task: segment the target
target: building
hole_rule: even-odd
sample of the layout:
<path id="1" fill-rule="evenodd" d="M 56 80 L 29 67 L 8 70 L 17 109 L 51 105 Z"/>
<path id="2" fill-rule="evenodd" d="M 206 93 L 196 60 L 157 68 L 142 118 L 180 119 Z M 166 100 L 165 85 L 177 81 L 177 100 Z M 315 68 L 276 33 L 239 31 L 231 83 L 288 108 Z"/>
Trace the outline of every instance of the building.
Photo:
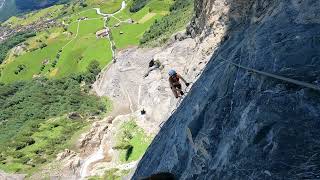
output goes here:
<path id="1" fill-rule="evenodd" d="M 105 29 L 100 30 L 96 32 L 96 37 L 99 38 L 107 37 L 109 34 L 109 28 L 105 28 Z"/>

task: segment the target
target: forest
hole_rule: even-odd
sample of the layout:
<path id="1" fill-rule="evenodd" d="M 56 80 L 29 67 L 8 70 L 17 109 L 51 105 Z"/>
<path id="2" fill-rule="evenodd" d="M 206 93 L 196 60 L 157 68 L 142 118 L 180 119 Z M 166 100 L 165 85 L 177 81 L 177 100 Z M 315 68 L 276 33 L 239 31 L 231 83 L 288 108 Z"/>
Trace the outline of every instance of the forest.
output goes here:
<path id="1" fill-rule="evenodd" d="M 51 155 L 53 157 L 65 142 L 69 140 L 74 133 L 86 124 L 85 119 L 89 117 L 101 115 L 107 111 L 106 101 L 90 94 L 89 95 L 90 85 L 100 71 L 99 64 L 94 60 L 89 66 L 86 73 L 71 76 L 61 79 L 50 79 L 42 77 L 34 79 L 30 81 L 20 81 L 9 84 L 0 84 L 0 142 L 3 146 L 0 147 L 0 165 L 12 164 L 16 163 L 33 165 L 45 162 L 44 157 Z M 55 129 L 53 128 L 58 128 L 55 133 L 55 137 L 41 137 L 35 138 L 37 133 Z M 64 117 L 70 113 L 74 113 L 79 114 L 80 120 L 72 120 Z M 37 143 L 34 151 L 30 152 L 24 149 Z M 58 120 L 53 122 L 47 121 L 53 118 L 58 118 Z M 38 143 L 45 147 L 39 147 Z M 19 171 L 19 169 L 13 169 L 13 171 Z"/>
<path id="2" fill-rule="evenodd" d="M 130 12 L 137 12 L 143 8 L 150 0 L 133 0 L 132 4 L 130 8 Z"/>

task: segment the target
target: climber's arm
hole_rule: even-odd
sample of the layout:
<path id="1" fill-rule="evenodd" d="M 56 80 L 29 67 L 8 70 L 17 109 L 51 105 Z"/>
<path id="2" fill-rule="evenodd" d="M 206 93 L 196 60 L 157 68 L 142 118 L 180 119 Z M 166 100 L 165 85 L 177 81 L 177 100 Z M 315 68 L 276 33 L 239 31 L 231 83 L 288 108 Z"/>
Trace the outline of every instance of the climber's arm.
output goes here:
<path id="1" fill-rule="evenodd" d="M 186 86 L 189 86 L 190 82 L 189 84 L 180 74 L 177 74 L 180 79 L 184 82 Z"/>

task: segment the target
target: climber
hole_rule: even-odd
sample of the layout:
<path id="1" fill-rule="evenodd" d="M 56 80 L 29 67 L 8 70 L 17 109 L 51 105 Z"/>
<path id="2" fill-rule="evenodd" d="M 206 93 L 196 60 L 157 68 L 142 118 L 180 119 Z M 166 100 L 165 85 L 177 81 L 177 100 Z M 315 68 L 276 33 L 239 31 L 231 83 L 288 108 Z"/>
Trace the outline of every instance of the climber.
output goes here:
<path id="1" fill-rule="evenodd" d="M 150 59 L 152 60 L 149 62 L 149 68 L 147 72 L 144 76 L 145 77 L 147 77 L 151 71 L 155 70 L 156 69 L 161 69 L 162 67 L 162 66 L 159 60 Z"/>
<path id="2" fill-rule="evenodd" d="M 174 70 L 172 70 L 174 69 L 170 70 L 168 74 L 169 74 L 169 79 L 170 87 L 175 97 L 177 98 L 184 95 L 184 92 L 182 90 L 182 86 L 179 80 L 181 79 L 185 84 L 187 87 L 191 84 L 189 83 L 187 83 L 185 79 Z"/>

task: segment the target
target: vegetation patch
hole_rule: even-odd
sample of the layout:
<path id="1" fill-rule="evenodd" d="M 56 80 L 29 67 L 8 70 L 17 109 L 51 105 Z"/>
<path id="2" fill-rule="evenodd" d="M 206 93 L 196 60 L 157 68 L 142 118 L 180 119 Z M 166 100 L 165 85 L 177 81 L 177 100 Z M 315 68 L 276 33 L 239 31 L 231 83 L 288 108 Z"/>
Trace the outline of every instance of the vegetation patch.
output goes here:
<path id="1" fill-rule="evenodd" d="M 107 13 L 111 14 L 121 9 L 121 5 L 123 0 L 107 0 L 109 1 L 103 0 L 86 0 L 87 4 L 89 4 L 90 7 L 99 7 L 103 13 Z"/>
<path id="2" fill-rule="evenodd" d="M 113 169 L 107 170 L 102 177 L 94 176 L 95 177 L 90 177 L 89 180 L 121 180 L 123 176 L 127 175 L 131 171 L 127 170 L 120 170 L 115 168 Z"/>
<path id="3" fill-rule="evenodd" d="M 0 81 L 7 83 L 13 82 L 17 80 L 28 80 L 38 76 L 55 77 L 63 78 L 73 73 L 80 74 L 86 71 L 86 69 L 90 63 L 95 60 L 99 62 L 101 68 L 108 64 L 112 58 L 112 54 L 110 44 L 106 38 L 101 38 L 97 39 L 95 33 L 103 28 L 103 19 L 92 19 L 94 20 L 81 21 L 79 25 L 79 30 L 77 30 L 78 27 L 78 23 L 72 23 L 66 32 L 61 28 L 53 28 L 43 32 L 39 32 L 36 36 L 29 39 L 25 42 L 25 52 L 18 56 L 9 55 L 7 63 L 2 66 Z M 17 66 L 22 66 L 24 67 L 23 71 L 17 73 Z"/>
<path id="4" fill-rule="evenodd" d="M 94 62 L 89 65 L 86 73 L 57 80 L 53 79 L 40 78 L 29 81 L 21 82 L 17 82 L 10 84 L 1 84 L 0 87 L 0 148 L 0 169 L 15 172 L 22 172 L 27 173 L 34 170 L 54 157 L 61 149 L 65 148 L 73 135 L 87 124 L 84 119 L 91 116 L 100 116 L 107 112 L 107 105 L 106 100 L 88 94 L 89 89 L 88 85 L 95 81 L 95 77 L 100 71 L 98 62 Z M 74 119 L 69 119 L 64 116 L 72 112 L 78 114 L 80 118 Z M 85 86 L 79 86 L 83 82 L 87 82 Z"/>
<path id="5" fill-rule="evenodd" d="M 86 121 L 80 119 L 75 121 L 76 120 L 71 120 L 64 117 L 52 119 L 39 124 L 33 123 L 32 127 L 27 125 L 25 129 L 13 138 L 12 142 L 6 150 L 2 154 L 3 158 L 0 165 L 1 169 L 13 172 L 32 173 L 38 168 L 56 158 L 56 155 L 64 149 L 67 148 L 71 138 L 73 134 L 80 130 L 88 124 Z"/>
<path id="6" fill-rule="evenodd" d="M 115 15 L 115 18 L 111 18 L 108 22 L 108 24 L 111 28 L 112 34 L 112 38 L 114 39 L 115 43 L 117 49 L 123 49 L 131 46 L 135 46 L 139 45 L 139 42 L 146 30 L 148 30 L 150 27 L 156 20 L 160 20 L 165 14 L 169 13 L 169 9 L 173 1 L 171 0 L 165 0 L 161 1 L 155 0 L 150 0 L 143 8 L 138 11 L 134 13 L 130 12 L 130 8 L 134 1 L 129 2 L 127 8 Z M 129 19 L 133 20 L 133 23 L 127 23 Z"/>
<path id="7" fill-rule="evenodd" d="M 36 34 L 32 32 L 25 32 L 23 33 L 18 33 L 12 37 L 6 40 L 0 44 L 0 64 L 4 61 L 10 49 L 21 43 L 25 41 L 29 38 L 35 36 L 36 36 Z"/>
<path id="8" fill-rule="evenodd" d="M 150 0 L 133 0 L 133 4 L 132 2 L 130 9 L 130 12 L 136 12 L 142 9 Z"/>
<path id="9" fill-rule="evenodd" d="M 169 14 L 165 16 L 161 19 L 154 22 L 150 29 L 146 31 L 140 41 L 141 46 L 158 46 L 164 43 L 169 39 L 172 34 L 178 31 L 183 30 L 192 17 L 193 11 L 193 0 L 176 0 L 172 6 L 170 8 L 170 14 Z"/>
<path id="10" fill-rule="evenodd" d="M 143 129 L 138 126 L 134 120 L 130 120 L 130 121 L 124 123 L 121 127 L 118 134 L 117 135 L 117 142 L 115 147 L 112 148 L 116 149 L 120 151 L 120 160 L 123 162 L 131 162 L 139 159 L 145 152 L 151 142 L 152 138 L 151 137 L 146 135 Z"/>
<path id="11" fill-rule="evenodd" d="M 151 19 L 158 14 L 155 13 L 149 13 L 147 14 L 142 18 L 137 22 L 139 23 L 144 23 Z"/>

